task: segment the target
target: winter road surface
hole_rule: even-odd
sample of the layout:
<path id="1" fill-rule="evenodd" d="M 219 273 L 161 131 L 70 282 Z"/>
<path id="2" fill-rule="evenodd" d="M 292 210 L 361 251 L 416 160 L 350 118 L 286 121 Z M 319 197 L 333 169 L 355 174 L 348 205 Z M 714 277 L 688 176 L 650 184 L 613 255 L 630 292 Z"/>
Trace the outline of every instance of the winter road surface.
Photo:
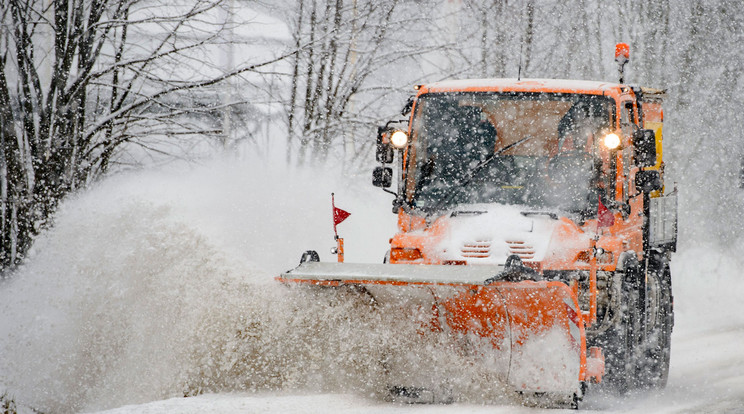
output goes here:
<path id="1" fill-rule="evenodd" d="M 674 269 L 676 321 L 672 345 L 672 359 L 668 387 L 661 392 L 637 394 L 623 398 L 589 395 L 581 406 L 581 411 L 608 413 L 744 413 L 744 294 L 744 279 L 737 260 L 721 256 L 709 260 L 701 259 L 711 254 L 709 249 L 700 248 L 687 250 L 676 255 Z M 548 410 L 512 405 L 483 405 L 463 404 L 441 405 L 398 405 L 346 394 L 295 395 L 287 394 L 236 394 L 209 394 L 192 398 L 178 398 L 104 411 L 108 414 L 163 413 L 352 413 L 532 413 L 539 412 L 554 413 L 562 410 Z"/>
<path id="2" fill-rule="evenodd" d="M 325 304 L 278 287 L 271 277 L 294 266 L 304 249 L 317 248 L 323 260 L 333 260 L 325 251 L 333 244 L 330 211 L 330 191 L 336 190 L 336 204 L 353 214 L 338 230 L 345 239 L 348 262 L 379 262 L 396 227 L 388 196 L 367 186 L 368 176 L 360 177 L 358 186 L 346 186 L 322 174 L 273 168 L 250 163 L 222 162 L 185 172 L 150 172 L 113 178 L 65 203 L 59 211 L 54 229 L 39 238 L 27 265 L 10 281 L 0 285 L 0 394 L 7 391 L 28 414 L 31 407 L 46 413 L 84 412 L 129 413 L 451 413 L 506 413 L 559 412 L 527 407 L 494 398 L 488 374 L 470 372 L 480 368 L 433 348 L 417 348 L 414 353 L 465 378 L 472 373 L 468 397 L 450 405 L 403 405 L 386 403 L 366 392 L 379 376 L 378 364 L 366 363 L 382 339 L 388 348 L 410 350 L 401 331 L 359 314 L 352 304 L 337 303 L 331 312 Z M 672 265 L 676 315 L 669 385 L 664 391 L 621 398 L 589 395 L 581 407 L 588 412 L 666 412 L 671 413 L 744 412 L 744 254 L 744 243 L 723 248 L 712 244 L 693 242 L 682 221 L 682 243 Z M 359 323 L 348 325 L 352 313 Z M 184 398 L 185 393 L 202 395 Z"/>

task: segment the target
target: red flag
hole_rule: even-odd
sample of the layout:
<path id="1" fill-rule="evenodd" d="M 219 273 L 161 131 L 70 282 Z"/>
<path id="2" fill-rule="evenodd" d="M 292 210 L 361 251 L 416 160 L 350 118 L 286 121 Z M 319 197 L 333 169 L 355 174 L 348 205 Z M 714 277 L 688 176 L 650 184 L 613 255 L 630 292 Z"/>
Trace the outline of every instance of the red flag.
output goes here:
<path id="1" fill-rule="evenodd" d="M 332 201 L 333 217 L 334 229 L 334 233 L 337 234 L 336 226 L 342 222 L 351 215 L 350 213 L 342 209 L 335 207 L 335 197 L 332 192 Z"/>
<path id="2" fill-rule="evenodd" d="M 340 224 L 342 222 L 350 215 L 350 213 L 344 210 L 334 207 L 334 211 L 333 215 L 334 225 Z"/>
<path id="3" fill-rule="evenodd" d="M 615 218 L 613 214 L 602 202 L 599 196 L 598 211 L 597 215 L 598 219 L 598 228 L 609 227 L 614 225 Z"/>

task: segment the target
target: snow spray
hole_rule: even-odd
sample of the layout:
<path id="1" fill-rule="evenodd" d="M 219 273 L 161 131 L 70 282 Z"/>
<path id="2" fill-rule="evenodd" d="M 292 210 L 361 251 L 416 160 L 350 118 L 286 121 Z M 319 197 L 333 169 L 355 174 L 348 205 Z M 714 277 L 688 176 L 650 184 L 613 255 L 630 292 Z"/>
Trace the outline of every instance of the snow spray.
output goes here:
<path id="1" fill-rule="evenodd" d="M 295 265 L 302 251 L 312 247 L 322 251 L 331 238 L 326 197 L 334 188 L 355 217 L 346 224 L 350 261 L 355 248 L 366 252 L 355 259 L 381 261 L 395 226 L 388 198 L 376 193 L 360 193 L 368 181 L 337 191 L 342 185 L 315 171 L 273 168 L 264 164 L 226 161 L 185 172 L 161 171 L 116 176 L 65 201 L 55 217 L 55 226 L 38 238 L 26 264 L 0 286 L 0 385 L 21 404 L 54 413 L 97 410 L 167 398 L 213 392 L 353 392 L 372 397 L 383 397 L 389 385 L 443 385 L 454 388 L 462 401 L 487 402 L 502 399 L 501 383 L 490 374 L 488 354 L 475 343 L 466 348 L 422 331 L 417 318 L 402 318 L 395 311 L 371 307 L 361 295 L 341 289 L 330 294 L 283 286 L 272 278 Z"/>

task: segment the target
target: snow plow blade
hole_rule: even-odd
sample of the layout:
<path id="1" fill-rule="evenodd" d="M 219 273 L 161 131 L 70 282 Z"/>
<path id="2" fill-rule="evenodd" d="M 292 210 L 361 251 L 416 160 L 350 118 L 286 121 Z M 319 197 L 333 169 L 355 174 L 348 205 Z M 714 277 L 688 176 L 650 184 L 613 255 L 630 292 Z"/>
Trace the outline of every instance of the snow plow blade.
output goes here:
<path id="1" fill-rule="evenodd" d="M 371 297 L 373 302 L 398 305 L 427 314 L 416 319 L 429 321 L 427 326 L 444 334 L 467 338 L 477 338 L 490 344 L 495 358 L 499 358 L 504 372 L 496 373 L 511 388 L 522 393 L 577 398 L 581 397 L 582 384 L 587 378 L 584 327 L 576 295 L 565 283 L 555 281 L 503 279 L 507 273 L 514 274 L 514 269 L 505 269 L 503 265 L 466 266 L 305 262 L 296 268 L 281 275 L 276 279 L 286 284 L 327 287 L 350 287 L 358 289 Z"/>

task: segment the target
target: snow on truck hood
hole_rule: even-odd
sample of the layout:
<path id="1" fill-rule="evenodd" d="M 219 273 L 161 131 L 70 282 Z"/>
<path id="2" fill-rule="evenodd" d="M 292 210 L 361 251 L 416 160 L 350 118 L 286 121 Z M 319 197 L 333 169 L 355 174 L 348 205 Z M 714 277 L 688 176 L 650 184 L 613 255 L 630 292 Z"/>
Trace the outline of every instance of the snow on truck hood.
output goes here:
<path id="1" fill-rule="evenodd" d="M 524 261 L 541 261 L 545 258 L 552 235 L 559 222 L 553 212 L 540 212 L 524 210 L 512 206 L 485 204 L 475 204 L 457 207 L 446 219 L 448 223 L 448 235 L 435 247 L 439 256 L 444 260 L 463 261 L 474 264 L 504 264 L 508 256 L 516 254 Z"/>

